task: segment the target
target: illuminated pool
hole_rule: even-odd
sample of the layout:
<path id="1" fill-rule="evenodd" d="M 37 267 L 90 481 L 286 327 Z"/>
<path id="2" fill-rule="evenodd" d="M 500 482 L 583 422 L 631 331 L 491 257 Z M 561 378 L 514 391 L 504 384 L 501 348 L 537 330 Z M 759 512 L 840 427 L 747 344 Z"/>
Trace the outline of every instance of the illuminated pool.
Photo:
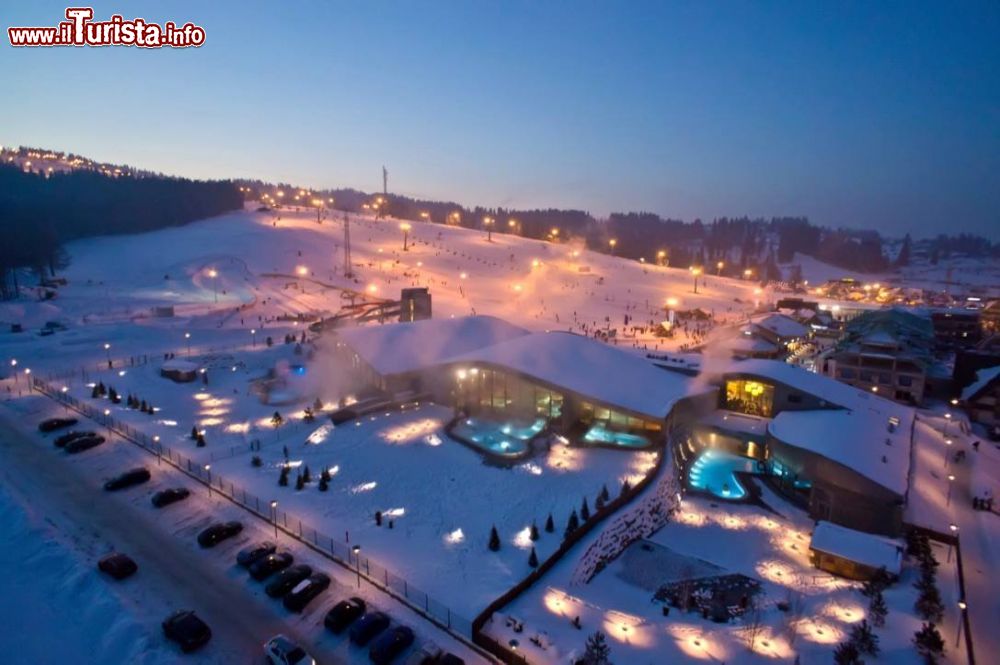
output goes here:
<path id="1" fill-rule="evenodd" d="M 690 488 L 707 492 L 721 499 L 740 500 L 747 496 L 747 491 L 735 474 L 739 472 L 758 473 L 757 461 L 751 459 L 715 449 L 707 449 L 691 465 L 688 472 L 688 483 Z"/>
<path id="2" fill-rule="evenodd" d="M 530 449 L 529 441 L 544 429 L 546 421 L 540 418 L 533 421 L 495 421 L 479 417 L 470 417 L 458 421 L 453 425 L 450 432 L 453 436 L 490 454 L 508 457 L 518 457 L 527 453 Z"/>
<path id="3" fill-rule="evenodd" d="M 596 424 L 589 429 L 583 437 L 584 443 L 615 446 L 626 448 L 645 448 L 651 445 L 649 439 L 641 435 L 623 432 L 619 432 L 608 429 L 602 425 Z"/>

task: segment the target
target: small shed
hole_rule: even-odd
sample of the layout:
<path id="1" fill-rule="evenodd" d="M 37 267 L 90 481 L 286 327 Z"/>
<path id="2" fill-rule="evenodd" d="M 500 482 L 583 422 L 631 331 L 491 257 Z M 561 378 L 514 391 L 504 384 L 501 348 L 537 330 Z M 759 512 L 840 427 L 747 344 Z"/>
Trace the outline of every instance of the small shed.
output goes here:
<path id="1" fill-rule="evenodd" d="M 178 359 L 171 359 L 166 361 L 161 365 L 160 372 L 161 376 L 179 383 L 184 383 L 196 381 L 199 369 L 197 364 L 189 361 Z"/>
<path id="2" fill-rule="evenodd" d="M 871 579 L 880 568 L 884 568 L 891 576 L 899 576 L 902 564 L 903 544 L 898 540 L 854 530 L 825 521 L 819 521 L 814 529 L 810 546 L 810 560 L 817 568 L 845 578 L 862 581 Z"/>

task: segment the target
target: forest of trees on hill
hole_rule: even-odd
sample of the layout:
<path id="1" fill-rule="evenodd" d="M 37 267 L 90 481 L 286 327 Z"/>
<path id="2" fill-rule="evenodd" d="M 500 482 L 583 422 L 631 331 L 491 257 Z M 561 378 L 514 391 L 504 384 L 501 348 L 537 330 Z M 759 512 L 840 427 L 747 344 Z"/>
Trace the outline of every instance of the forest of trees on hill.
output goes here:
<path id="1" fill-rule="evenodd" d="M 242 196 L 237 186 L 230 182 L 207 182 L 153 175 L 113 177 L 88 170 L 73 170 L 46 175 L 27 172 L 15 164 L 0 165 L 0 226 L 5 241 L 0 244 L 0 298 L 8 299 L 17 295 L 17 271 L 28 267 L 41 278 L 53 274 L 67 262 L 63 244 L 72 240 L 90 236 L 140 232 L 181 225 L 243 207 Z"/>

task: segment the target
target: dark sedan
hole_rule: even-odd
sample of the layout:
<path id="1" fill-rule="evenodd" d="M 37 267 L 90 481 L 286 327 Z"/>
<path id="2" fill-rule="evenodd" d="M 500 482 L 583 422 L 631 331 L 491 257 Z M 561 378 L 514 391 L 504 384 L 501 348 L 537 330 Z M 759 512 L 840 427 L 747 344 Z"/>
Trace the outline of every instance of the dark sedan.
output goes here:
<path id="1" fill-rule="evenodd" d="M 105 438 L 101 435 L 90 435 L 74 439 L 66 444 L 64 449 L 69 454 L 75 454 L 89 450 L 100 445 L 105 442 Z"/>
<path id="2" fill-rule="evenodd" d="M 76 439 L 88 436 L 94 436 L 95 432 L 81 431 L 74 430 L 65 434 L 61 435 L 53 440 L 54 445 L 57 447 L 63 447 L 68 443 Z"/>
<path id="3" fill-rule="evenodd" d="M 340 602 L 329 610 L 324 620 L 325 627 L 336 634 L 343 632 L 349 625 L 364 614 L 366 609 L 366 604 L 364 600 L 357 597 L 354 597 Z"/>
<path id="4" fill-rule="evenodd" d="M 182 610 L 170 615 L 162 624 L 164 633 L 167 638 L 179 644 L 181 649 L 186 653 L 196 650 L 208 642 L 212 635 L 210 627 L 192 611 Z"/>
<path id="5" fill-rule="evenodd" d="M 190 496 L 190 492 L 187 488 L 179 487 L 177 488 L 169 488 L 155 493 L 151 499 L 152 505 L 157 508 L 162 508 L 182 500 Z"/>
<path id="6" fill-rule="evenodd" d="M 104 485 L 104 489 L 108 491 L 116 491 L 147 482 L 151 476 L 148 470 L 142 467 L 138 467 L 125 472 L 107 481 Z"/>
<path id="7" fill-rule="evenodd" d="M 290 591 L 297 585 L 311 575 L 313 571 L 309 565 L 299 564 L 286 569 L 280 572 L 265 588 L 267 595 L 273 598 L 277 598 L 286 594 Z"/>
<path id="8" fill-rule="evenodd" d="M 139 569 L 134 560 L 124 554 L 117 552 L 113 552 L 99 559 L 98 566 L 99 570 L 107 574 L 116 580 L 122 580 L 134 574 Z"/>
<path id="9" fill-rule="evenodd" d="M 204 548 L 208 548 L 213 547 L 224 540 L 236 536 L 242 531 L 243 527 L 242 523 L 234 521 L 213 524 L 205 529 L 198 535 L 197 540 L 200 546 Z"/>
<path id="10" fill-rule="evenodd" d="M 78 420 L 74 418 L 53 418 L 42 421 L 38 426 L 39 431 L 47 433 L 78 424 Z"/>
<path id="11" fill-rule="evenodd" d="M 257 581 L 262 581 L 270 576 L 291 566 L 294 562 L 294 556 L 289 552 L 283 551 L 270 554 L 261 558 L 249 566 L 249 572 L 252 578 Z"/>
<path id="12" fill-rule="evenodd" d="M 385 613 L 375 611 L 366 614 L 352 626 L 349 633 L 350 639 L 354 644 L 361 646 L 365 646 L 377 635 L 389 627 L 390 619 Z"/>
<path id="13" fill-rule="evenodd" d="M 276 550 L 276 544 L 269 541 L 262 541 L 241 550 L 237 555 L 237 564 L 245 568 L 247 568 L 259 560 L 269 555 L 273 554 Z"/>
<path id="14" fill-rule="evenodd" d="M 285 608 L 293 612 L 300 612 L 304 610 L 307 605 L 321 593 L 329 587 L 331 581 L 329 576 L 320 572 L 313 574 L 308 578 L 292 589 L 283 599 L 283 603 Z"/>
<path id="15" fill-rule="evenodd" d="M 386 665 L 413 643 L 415 633 L 407 626 L 396 626 L 378 636 L 369 650 L 369 659 L 377 665 Z"/>

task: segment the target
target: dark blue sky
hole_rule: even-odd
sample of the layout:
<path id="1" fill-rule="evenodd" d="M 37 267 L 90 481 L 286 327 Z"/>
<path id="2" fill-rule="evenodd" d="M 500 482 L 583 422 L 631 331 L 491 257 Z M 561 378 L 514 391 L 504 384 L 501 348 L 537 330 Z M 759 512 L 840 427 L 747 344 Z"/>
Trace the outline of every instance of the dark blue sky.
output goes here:
<path id="1" fill-rule="evenodd" d="M 21 50 L 0 46 L 0 143 L 36 145 L 79 152 L 100 159 L 198 177 L 257 177 L 316 186 L 379 187 L 382 163 L 390 169 L 390 189 L 404 194 L 488 205 L 583 208 L 600 215 L 619 210 L 648 210 L 686 219 L 733 215 L 806 215 L 821 224 L 875 227 L 888 234 L 972 231 L 1000 240 L 1000 2 L 982 2 L 526 2 L 212 2 L 119 0 L 92 2 L 99 20 L 115 12 L 156 22 L 193 20 L 207 29 L 207 44 L 202 49 L 147 51 L 132 48 Z M 2 25 L 55 25 L 66 2 L 0 0 Z"/>

